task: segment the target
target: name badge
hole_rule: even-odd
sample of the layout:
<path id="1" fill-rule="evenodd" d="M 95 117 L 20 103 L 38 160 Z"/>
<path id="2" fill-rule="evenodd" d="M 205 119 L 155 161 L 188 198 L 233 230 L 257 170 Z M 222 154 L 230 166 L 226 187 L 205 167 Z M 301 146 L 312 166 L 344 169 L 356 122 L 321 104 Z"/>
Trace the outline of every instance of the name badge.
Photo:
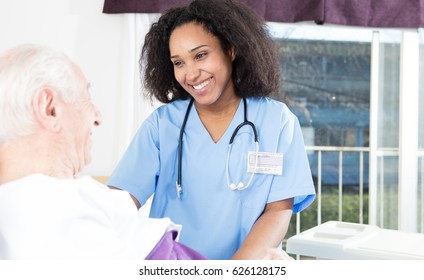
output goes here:
<path id="1" fill-rule="evenodd" d="M 258 154 L 256 170 L 255 173 L 260 174 L 282 175 L 283 165 L 283 153 L 277 153 L 259 152 Z M 247 172 L 252 173 L 255 167 L 256 156 L 256 152 L 252 151 L 248 151 L 248 157 Z"/>

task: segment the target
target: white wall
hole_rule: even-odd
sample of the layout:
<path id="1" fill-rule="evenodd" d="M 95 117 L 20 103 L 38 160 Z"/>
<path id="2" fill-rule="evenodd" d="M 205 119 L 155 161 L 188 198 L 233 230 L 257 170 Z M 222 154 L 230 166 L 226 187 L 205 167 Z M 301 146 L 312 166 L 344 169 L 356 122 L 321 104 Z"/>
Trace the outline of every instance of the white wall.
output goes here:
<path id="1" fill-rule="evenodd" d="M 102 112 L 103 118 L 103 123 L 95 132 L 93 136 L 93 161 L 82 173 L 93 175 L 109 175 L 119 160 L 122 150 L 117 150 L 120 130 L 119 118 L 120 112 L 120 90 L 122 90 L 122 62 L 126 52 L 122 43 L 125 32 L 126 21 L 123 15 L 102 14 L 103 0 L 16 0 L 10 1 L 0 0 L 0 53 L 20 43 L 34 43 L 48 45 L 63 50 L 74 61 L 79 65 L 92 85 L 91 94 L 94 102 Z"/>

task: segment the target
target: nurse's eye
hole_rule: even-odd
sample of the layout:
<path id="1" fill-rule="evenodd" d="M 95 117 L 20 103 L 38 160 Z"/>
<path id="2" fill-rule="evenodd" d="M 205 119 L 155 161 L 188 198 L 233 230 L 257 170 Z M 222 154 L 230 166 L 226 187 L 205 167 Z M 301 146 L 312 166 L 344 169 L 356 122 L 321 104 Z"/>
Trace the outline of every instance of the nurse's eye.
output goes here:
<path id="1" fill-rule="evenodd" d="M 196 59 L 201 59 L 207 56 L 207 53 L 205 52 L 200 52 L 202 53 L 198 53 L 196 56 Z"/>
<path id="2" fill-rule="evenodd" d="M 182 64 L 182 62 L 177 60 L 172 62 L 175 68 L 176 67 L 180 67 Z"/>

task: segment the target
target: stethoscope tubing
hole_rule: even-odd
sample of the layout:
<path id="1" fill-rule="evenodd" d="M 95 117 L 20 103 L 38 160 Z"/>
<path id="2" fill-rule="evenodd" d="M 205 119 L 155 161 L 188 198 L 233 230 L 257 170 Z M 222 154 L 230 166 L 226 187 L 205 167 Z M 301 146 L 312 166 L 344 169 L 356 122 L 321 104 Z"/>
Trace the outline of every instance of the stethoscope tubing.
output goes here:
<path id="1" fill-rule="evenodd" d="M 176 185 L 177 193 L 178 199 L 182 193 L 181 180 L 182 182 L 182 144 L 183 136 L 185 128 L 191 108 L 194 102 L 195 101 L 192 97 L 187 108 L 184 119 L 182 125 L 180 129 L 179 139 L 178 146 L 178 175 Z"/>
<path id="2" fill-rule="evenodd" d="M 258 162 L 259 146 L 258 135 L 257 130 L 253 122 L 249 121 L 247 115 L 247 103 L 246 98 L 243 97 L 244 109 L 244 121 L 237 126 L 232 135 L 230 139 L 229 144 L 226 163 L 226 169 L 227 183 L 231 190 L 243 190 L 247 188 L 250 184 L 252 180 L 256 170 Z M 256 149 L 254 169 L 246 185 L 240 182 L 241 187 L 231 187 L 235 184 L 230 184 L 229 173 L 229 157 L 232 149 L 232 145 L 235 138 L 239 130 L 246 125 L 250 126 L 253 130 Z M 182 184 L 182 146 L 183 136 L 185 128 L 194 100 L 195 99 L 191 98 L 186 111 L 180 131 L 179 137 L 178 148 L 178 165 L 177 169 L 178 173 L 177 177 L 176 188 L 178 198 L 180 198 L 183 192 L 181 182 Z"/>

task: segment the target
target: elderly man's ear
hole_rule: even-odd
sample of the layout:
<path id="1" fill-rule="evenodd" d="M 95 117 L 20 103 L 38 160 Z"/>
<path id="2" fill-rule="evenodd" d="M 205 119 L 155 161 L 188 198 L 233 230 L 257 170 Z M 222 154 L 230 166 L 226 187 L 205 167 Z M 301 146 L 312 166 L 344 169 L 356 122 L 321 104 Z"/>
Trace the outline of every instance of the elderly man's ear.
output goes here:
<path id="1" fill-rule="evenodd" d="M 33 100 L 33 109 L 35 118 L 42 127 L 53 132 L 57 132 L 60 130 L 60 126 L 58 112 L 58 108 L 60 107 L 59 96 L 53 89 L 47 87 L 43 88 L 36 93 Z"/>

